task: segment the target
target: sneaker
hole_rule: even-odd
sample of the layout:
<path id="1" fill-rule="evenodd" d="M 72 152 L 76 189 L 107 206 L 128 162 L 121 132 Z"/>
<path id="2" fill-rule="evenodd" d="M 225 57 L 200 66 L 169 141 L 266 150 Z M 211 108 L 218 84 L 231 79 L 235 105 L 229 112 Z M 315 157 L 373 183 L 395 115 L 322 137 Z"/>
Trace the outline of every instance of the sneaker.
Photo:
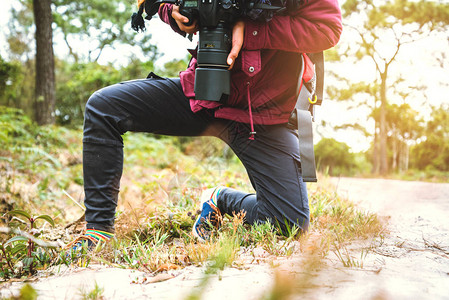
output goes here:
<path id="1" fill-rule="evenodd" d="M 218 229 L 220 226 L 222 221 L 222 217 L 217 205 L 217 201 L 219 193 L 225 187 L 218 187 L 206 190 L 203 192 L 200 198 L 200 202 L 202 203 L 200 216 L 196 220 L 194 224 L 192 229 L 192 233 L 200 242 L 204 242 L 207 240 L 209 240 L 213 229 Z"/>
<path id="2" fill-rule="evenodd" d="M 66 245 L 64 248 L 68 250 L 69 248 L 75 253 L 81 252 L 82 249 L 85 248 L 89 251 L 93 251 L 100 243 L 105 243 L 115 236 L 113 234 L 108 232 L 97 230 L 91 229 L 87 229 L 85 233 Z"/>

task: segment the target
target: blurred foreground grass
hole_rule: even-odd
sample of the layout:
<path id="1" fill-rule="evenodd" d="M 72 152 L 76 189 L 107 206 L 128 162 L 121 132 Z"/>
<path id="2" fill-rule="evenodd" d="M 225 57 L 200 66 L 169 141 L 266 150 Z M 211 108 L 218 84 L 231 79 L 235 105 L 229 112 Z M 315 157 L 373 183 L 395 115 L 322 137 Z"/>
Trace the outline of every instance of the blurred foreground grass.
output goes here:
<path id="1" fill-rule="evenodd" d="M 75 264 L 83 266 L 96 262 L 118 267 L 139 269 L 153 274 L 190 265 L 207 265 L 208 273 L 229 266 L 237 267 L 256 261 L 257 253 L 262 252 L 269 256 L 287 256 L 313 253 L 314 258 L 309 261 L 318 262 L 330 252 L 340 253 L 340 259 L 344 265 L 351 265 L 350 258 L 344 256 L 342 249 L 351 241 L 377 237 L 383 233 L 383 225 L 376 215 L 360 211 L 351 203 L 337 196 L 331 187 L 321 183 L 308 186 L 311 211 L 311 227 L 309 233 L 299 237 L 295 228 L 291 228 L 291 234 L 286 237 L 277 235 L 275 226 L 268 224 L 249 226 L 243 224 L 243 215 L 225 217 L 222 228 L 215 232 L 210 242 L 198 243 L 193 239 L 190 231 L 197 214 L 199 196 L 205 188 L 223 185 L 251 192 L 251 187 L 244 168 L 228 148 L 221 141 L 211 138 L 184 138 L 166 137 L 144 134 L 126 134 L 124 138 L 125 144 L 125 161 L 119 203 L 116 218 L 116 240 L 100 247 L 92 254 L 84 254 L 76 258 L 57 249 L 41 250 L 41 260 L 36 262 L 35 270 L 42 271 L 53 265 L 64 264 L 68 265 Z M 44 240 L 68 242 L 83 231 L 82 210 L 83 191 L 82 186 L 82 131 L 52 126 L 38 127 L 19 111 L 8 108 L 0 108 L 0 173 L 0 206 L 1 210 L 0 227 L 26 229 L 20 218 L 3 213 L 16 209 L 27 211 L 32 215 L 44 214 L 53 217 L 56 225 L 52 229 L 47 222 L 37 223 L 35 235 Z M 5 278 L 34 275 L 16 267 L 26 255 L 3 248 L 0 270 L 11 268 L 15 270 L 2 272 Z M 2 233 L 0 237 L 1 246 L 12 237 L 13 233 Z M 17 240 L 10 243 L 11 247 L 23 241 Z"/>

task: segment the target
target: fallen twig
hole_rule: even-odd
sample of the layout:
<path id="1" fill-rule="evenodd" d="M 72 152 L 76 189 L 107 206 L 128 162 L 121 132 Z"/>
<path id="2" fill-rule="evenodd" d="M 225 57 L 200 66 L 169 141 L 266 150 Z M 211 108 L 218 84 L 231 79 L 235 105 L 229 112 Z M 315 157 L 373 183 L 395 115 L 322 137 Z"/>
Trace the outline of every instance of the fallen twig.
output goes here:
<path id="1" fill-rule="evenodd" d="M 423 237 L 423 240 L 426 247 L 432 248 L 440 251 L 447 255 L 449 255 L 449 251 L 441 247 L 441 246 L 434 242 L 430 242 Z"/>
<path id="2" fill-rule="evenodd" d="M 69 194 L 64 190 L 62 190 L 65 195 L 70 199 L 78 206 L 84 211 L 85 211 L 85 208 L 77 201 Z"/>

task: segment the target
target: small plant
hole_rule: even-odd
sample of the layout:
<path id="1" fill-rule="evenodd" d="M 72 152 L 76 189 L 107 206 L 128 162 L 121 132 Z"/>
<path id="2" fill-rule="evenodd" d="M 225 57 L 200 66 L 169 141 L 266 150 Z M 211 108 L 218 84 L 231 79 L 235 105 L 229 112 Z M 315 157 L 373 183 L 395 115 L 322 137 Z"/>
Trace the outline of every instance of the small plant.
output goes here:
<path id="1" fill-rule="evenodd" d="M 31 300 L 33 300 L 37 299 L 38 295 L 37 291 L 29 284 L 27 283 L 28 284 L 24 284 L 22 288 L 20 290 L 20 295 L 19 293 L 18 297 L 12 298 L 11 299 Z"/>
<path id="2" fill-rule="evenodd" d="M 363 268 L 363 260 L 359 261 L 350 255 L 350 254 L 347 248 L 335 244 L 334 247 L 335 248 L 334 252 L 338 259 L 340 260 L 344 267 L 353 268 Z M 362 250 L 361 258 L 363 258 L 363 252 Z"/>
<path id="3" fill-rule="evenodd" d="M 40 230 L 36 228 L 36 221 L 43 220 L 54 226 L 54 221 L 49 215 L 32 216 L 28 213 L 22 210 L 14 210 L 7 213 L 8 215 L 15 216 L 12 218 L 25 225 L 26 229 L 25 231 L 20 230 L 20 228 L 11 228 L 11 232 L 17 235 L 0 244 L 0 274 L 3 278 L 20 277 L 25 274 L 31 275 L 35 273 L 37 268 L 40 266 L 45 267 L 51 260 L 54 255 L 47 250 L 51 245 L 36 238 L 41 234 Z M 22 221 L 23 217 L 27 221 Z M 20 216 L 21 218 L 15 217 L 16 216 Z"/>
<path id="4" fill-rule="evenodd" d="M 95 284 L 94 288 L 90 291 L 85 291 L 84 289 L 80 289 L 79 292 L 82 300 L 98 300 L 105 299 L 104 295 L 103 297 L 104 289 L 105 288 L 100 287 L 96 281 Z"/>

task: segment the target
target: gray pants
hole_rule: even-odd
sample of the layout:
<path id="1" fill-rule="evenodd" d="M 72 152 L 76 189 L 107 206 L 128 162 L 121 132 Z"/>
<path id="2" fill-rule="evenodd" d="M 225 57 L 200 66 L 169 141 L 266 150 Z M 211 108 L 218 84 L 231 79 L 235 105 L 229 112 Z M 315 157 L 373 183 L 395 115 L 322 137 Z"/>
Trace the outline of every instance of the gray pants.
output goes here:
<path id="1" fill-rule="evenodd" d="M 306 231 L 309 223 L 309 207 L 306 186 L 301 177 L 297 132 L 286 124 L 274 125 L 256 125 L 255 129 L 257 133 L 254 140 L 249 139 L 249 124 L 214 118 L 213 111 L 205 110 L 195 113 L 191 111 L 189 101 L 183 94 L 179 79 L 150 78 L 125 82 L 103 88 L 92 95 L 87 103 L 85 112 L 83 146 L 83 164 L 87 228 L 92 228 L 114 232 L 114 218 L 123 166 L 123 140 L 121 135 L 128 131 L 153 133 L 178 136 L 215 136 L 227 143 L 244 165 L 256 194 L 250 194 L 227 188 L 221 192 L 217 203 L 221 212 L 231 214 L 242 210 L 246 212 L 246 222 L 252 224 L 269 220 L 285 229 L 285 224 L 297 226 Z"/>

